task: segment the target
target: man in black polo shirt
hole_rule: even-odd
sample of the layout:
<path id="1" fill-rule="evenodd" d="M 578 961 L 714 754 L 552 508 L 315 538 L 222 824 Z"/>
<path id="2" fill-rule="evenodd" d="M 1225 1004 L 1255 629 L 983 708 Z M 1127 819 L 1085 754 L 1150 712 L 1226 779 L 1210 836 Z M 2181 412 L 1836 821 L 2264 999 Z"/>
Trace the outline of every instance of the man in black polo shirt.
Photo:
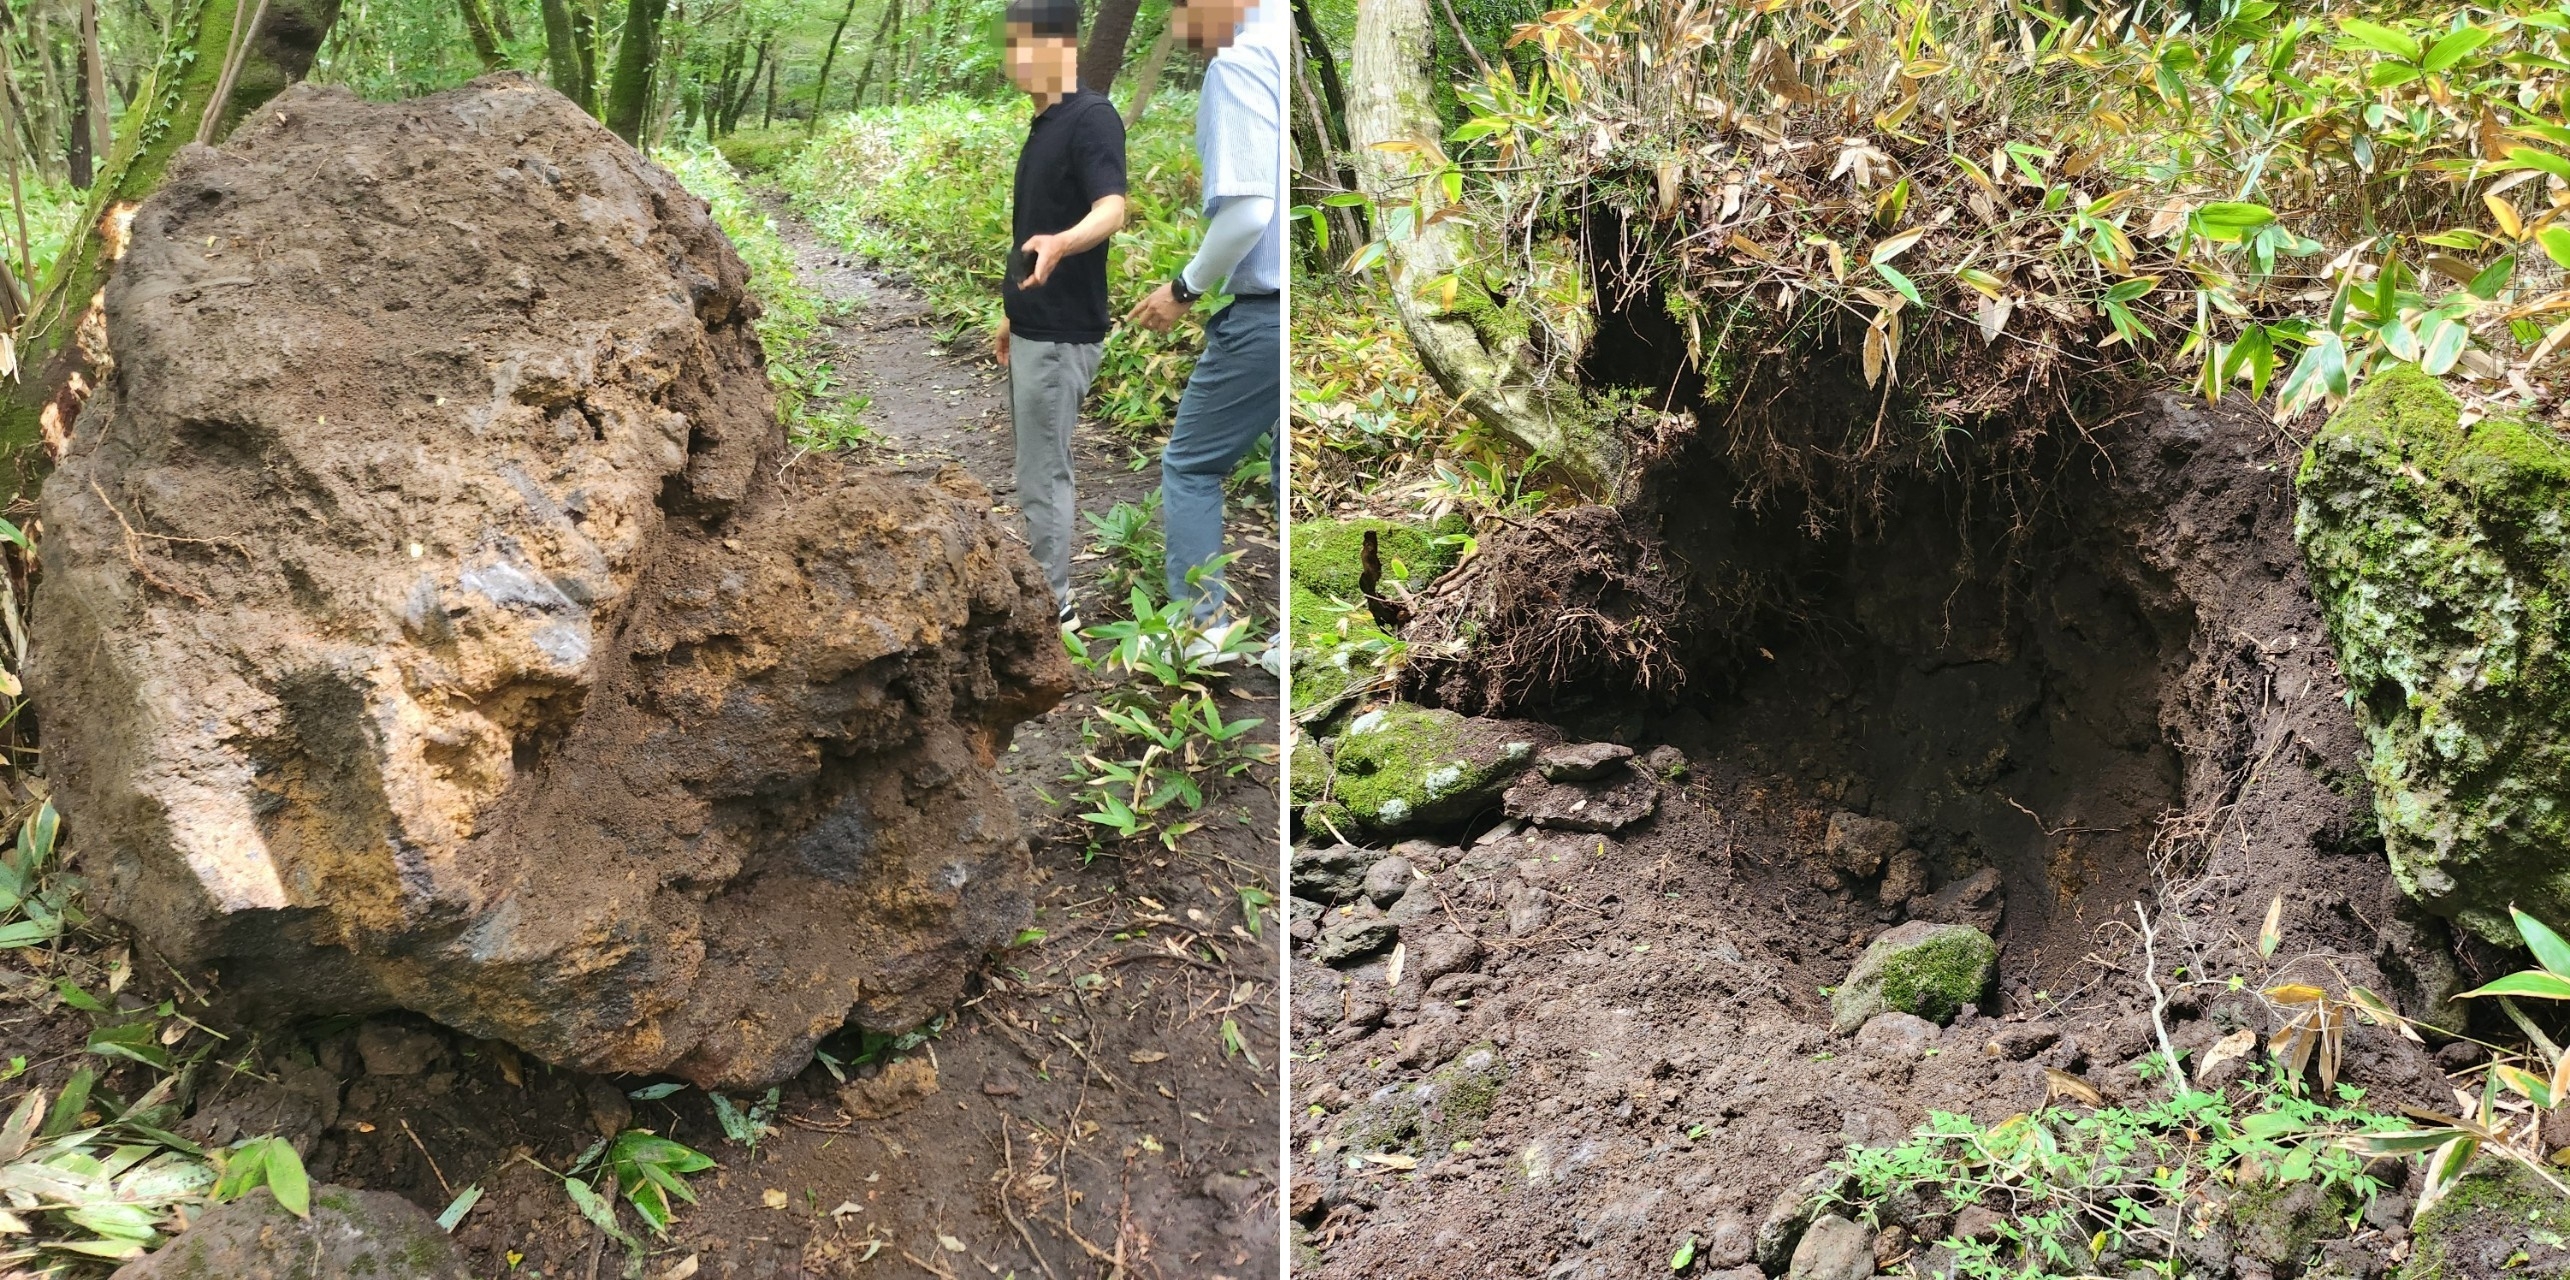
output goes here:
<path id="1" fill-rule="evenodd" d="M 1016 449 L 1017 503 L 1026 518 L 1030 547 L 1055 593 L 1063 627 L 1078 626 L 1069 574 L 1076 515 L 1071 446 L 1082 403 L 1097 370 L 1108 329 L 1106 241 L 1125 221 L 1126 162 L 1123 125 L 1109 98 L 1077 86 L 1079 0 L 1010 0 L 1005 13 L 1007 70 L 1013 84 L 1033 97 L 1035 112 L 1014 179 L 1013 242 L 1003 286 L 1005 318 L 996 336 L 997 359 L 1009 370 Z"/>

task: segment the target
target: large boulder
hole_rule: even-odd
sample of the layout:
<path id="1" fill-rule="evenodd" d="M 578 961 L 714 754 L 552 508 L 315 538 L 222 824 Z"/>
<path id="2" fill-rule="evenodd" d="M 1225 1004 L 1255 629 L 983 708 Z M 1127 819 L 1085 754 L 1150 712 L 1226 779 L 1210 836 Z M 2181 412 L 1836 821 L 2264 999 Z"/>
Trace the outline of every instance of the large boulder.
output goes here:
<path id="1" fill-rule="evenodd" d="M 2498 415 L 2462 426 L 2458 404 L 2435 379 L 2406 366 L 2375 375 L 2313 439 L 2300 469 L 2296 532 L 2371 751 L 2367 772 L 2395 877 L 2422 904 L 2495 942 L 2514 943 L 2511 901 L 2558 926 L 2570 918 L 2570 729 L 2570 447 L 2546 425 Z"/>
<path id="2" fill-rule="evenodd" d="M 336 88 L 288 89 L 217 150 L 188 147 L 139 213 L 104 307 L 113 365 L 43 493 L 44 557 L 29 683 L 44 715 L 47 767 L 102 905 L 179 963 L 219 970 L 223 989 L 260 1013 L 359 1012 L 402 1006 L 584 1071 L 675 1073 L 705 1086 L 756 1087 L 788 1076 L 845 1020 L 886 1031 L 917 1025 L 959 994 L 968 966 L 1030 917 L 1027 843 L 991 767 L 1017 722 L 1056 703 L 1070 681 L 1042 578 L 961 471 L 869 472 L 810 455 L 787 463 L 737 258 L 696 199 L 556 93 L 504 75 L 418 101 L 374 105 Z"/>
<path id="3" fill-rule="evenodd" d="M 363 1277 L 369 1280 L 469 1280 L 471 1273 L 449 1237 L 426 1212 L 395 1194 L 324 1185 L 312 1188 L 308 1218 L 300 1218 L 281 1206 L 264 1187 L 239 1200 L 207 1210 L 164 1247 L 117 1270 L 111 1280 L 302 1280 L 309 1277 Z"/>

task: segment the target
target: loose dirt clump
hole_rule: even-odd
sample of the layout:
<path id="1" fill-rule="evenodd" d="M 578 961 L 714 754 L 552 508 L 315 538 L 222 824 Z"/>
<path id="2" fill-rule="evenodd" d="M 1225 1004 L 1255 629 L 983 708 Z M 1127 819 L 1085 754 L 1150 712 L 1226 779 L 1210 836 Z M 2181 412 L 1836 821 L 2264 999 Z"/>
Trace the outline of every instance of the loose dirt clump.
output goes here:
<path id="1" fill-rule="evenodd" d="M 2471 965 L 2391 881 L 2359 769 L 2362 747 L 2292 535 L 2294 441 L 2255 417 L 2152 397 L 2094 432 L 2096 447 L 2045 461 L 2056 500 L 2033 527 L 1962 482 L 1903 482 L 1871 531 L 1817 534 L 1794 513 L 1676 500 L 1628 509 L 1691 574 L 1742 572 L 1779 587 L 1728 651 L 1696 650 L 1679 698 L 1594 685 L 1546 691 L 1565 737 L 1622 744 L 1659 761 L 1655 813 L 1612 834 L 1523 825 L 1493 811 L 1390 849 L 1343 849 L 1295 903 L 1296 1205 L 1310 1275 L 1621 1277 L 1668 1272 L 1681 1251 L 1698 1273 L 1747 1266 L 1782 1275 L 1845 1149 L 1894 1145 L 1937 1110 L 1991 1124 L 2085 1090 L 2110 1107 L 2167 1098 L 2150 1065 L 2162 1026 L 2191 1064 L 2236 1031 L 2273 1032 L 2286 1016 L 2257 993 L 2285 981 L 2373 988 L 2413 1016 L 2440 1019 Z M 2001 944 L 1994 979 L 1966 1006 L 1876 1015 L 1834 1034 L 1829 996 L 1872 941 L 1916 920 L 1973 925 Z M 2378 1111 L 2452 1103 L 2425 1049 L 2377 1026 L 2353 1026 L 2341 1075 Z M 1463 1124 L 1387 1125 L 1475 1044 L 1497 1055 L 1496 1084 Z M 2347 1256 L 2395 1257 L 2408 1246 L 2398 1182 L 2355 1224 Z M 1380 949 L 1321 964 L 1318 943 L 1379 917 L 1390 930 Z M 1397 857 L 1413 882 L 1391 903 L 1334 889 Z M 1956 1223 L 1923 1210 L 1881 1259 L 1897 1262 Z M 1716 460 L 1662 492 L 1737 491 Z M 2264 957 L 2256 939 L 2277 901 L 2282 946 Z M 1427 978 L 1414 967 L 1425 954 L 1470 957 Z M 2229 1249 L 2189 1274 L 2240 1276 Z M 2241 1255 L 2280 1276 L 2302 1265 Z"/>

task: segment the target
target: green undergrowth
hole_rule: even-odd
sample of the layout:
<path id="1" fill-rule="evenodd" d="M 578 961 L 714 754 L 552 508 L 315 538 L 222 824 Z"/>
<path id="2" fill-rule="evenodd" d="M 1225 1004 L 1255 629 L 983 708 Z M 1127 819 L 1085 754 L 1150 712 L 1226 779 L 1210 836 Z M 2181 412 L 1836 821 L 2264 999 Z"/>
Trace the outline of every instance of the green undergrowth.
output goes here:
<path id="1" fill-rule="evenodd" d="M 1964 1115 L 1936 1112 L 1908 1138 L 1890 1147 L 1852 1149 L 1835 1167 L 1848 1176 L 1830 1211 L 1910 1230 L 1962 1280 L 2025 1280 L 2090 1274 L 2180 1277 L 2201 1274 L 2193 1260 L 2217 1251 L 2225 1275 L 2234 1250 L 2255 1251 L 2278 1270 L 2303 1263 L 2315 1241 L 2344 1235 L 2384 1187 L 2345 1140 L 2352 1135 L 2396 1131 L 2403 1122 L 2367 1107 L 2362 1090 L 2342 1083 L 2326 1096 L 2305 1093 L 2272 1067 L 2264 1077 L 2225 1094 L 2183 1088 L 2173 1097 L 2133 1107 L 2053 1106 L 1986 1125 Z M 1944 1234 L 1965 1210 L 1977 1207 L 1997 1214 L 1998 1226 L 1967 1240 Z"/>
<path id="2" fill-rule="evenodd" d="M 749 288 L 763 308 L 754 326 L 764 349 L 769 377 L 778 399 L 778 412 L 797 446 L 822 449 L 843 448 L 863 441 L 869 434 L 860 417 L 869 408 L 869 397 L 844 395 L 827 355 L 822 323 L 829 304 L 800 281 L 793 255 L 770 216 L 722 153 L 697 141 L 656 151 L 653 158 L 673 173 L 687 189 L 708 202 L 711 215 L 750 270 Z"/>
<path id="3" fill-rule="evenodd" d="M 1028 105 L 1022 98 L 996 101 L 949 97 L 832 116 L 775 175 L 798 211 L 828 239 L 920 287 L 940 321 L 959 331 L 993 332 L 1001 317 L 999 289 L 1010 244 L 1010 208 L 1016 154 L 1024 139 Z M 1193 95 L 1163 93 L 1128 139 L 1129 221 L 1112 243 L 1109 261 L 1110 315 L 1117 318 L 1184 265 L 1199 239 L 1197 167 L 1192 147 Z M 1119 323 L 1110 335 L 1091 395 L 1091 412 L 1112 427 L 1139 436 L 1165 432 L 1202 339 L 1194 325 L 1163 336 Z M 1197 309 L 1198 318 L 1211 314 L 1211 302 Z"/>
<path id="4" fill-rule="evenodd" d="M 1298 714 L 1334 705 L 1352 688 L 1368 684 L 1399 659 L 1403 643 L 1374 622 L 1359 587 L 1364 534 L 1374 532 L 1384 577 L 1378 593 L 1392 595 L 1423 589 L 1454 562 L 1461 547 L 1469 542 L 1469 522 L 1456 515 L 1432 525 L 1370 517 L 1297 522 L 1291 532 L 1290 624 L 1294 642 L 1293 706 Z"/>

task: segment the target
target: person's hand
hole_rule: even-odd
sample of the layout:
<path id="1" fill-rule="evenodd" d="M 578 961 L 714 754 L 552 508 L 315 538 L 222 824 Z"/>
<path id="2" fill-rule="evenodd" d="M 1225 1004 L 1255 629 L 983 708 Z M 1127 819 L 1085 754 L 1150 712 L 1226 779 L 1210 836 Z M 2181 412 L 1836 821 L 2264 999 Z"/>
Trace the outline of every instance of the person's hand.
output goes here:
<path id="1" fill-rule="evenodd" d="M 1031 257 L 1031 263 L 1026 275 L 1018 284 L 1021 289 L 1040 287 L 1047 282 L 1051 273 L 1066 252 L 1066 238 L 1058 234 L 1041 234 L 1029 238 L 1020 248 Z"/>
<path id="2" fill-rule="evenodd" d="M 1001 368 L 1009 367 L 1011 344 L 1011 325 L 1004 317 L 995 331 L 994 344 L 996 361 Z"/>
<path id="3" fill-rule="evenodd" d="M 1135 305 L 1128 315 L 1128 320 L 1156 333 L 1167 333 L 1190 309 L 1189 305 L 1178 301 L 1170 284 L 1165 282 Z"/>

